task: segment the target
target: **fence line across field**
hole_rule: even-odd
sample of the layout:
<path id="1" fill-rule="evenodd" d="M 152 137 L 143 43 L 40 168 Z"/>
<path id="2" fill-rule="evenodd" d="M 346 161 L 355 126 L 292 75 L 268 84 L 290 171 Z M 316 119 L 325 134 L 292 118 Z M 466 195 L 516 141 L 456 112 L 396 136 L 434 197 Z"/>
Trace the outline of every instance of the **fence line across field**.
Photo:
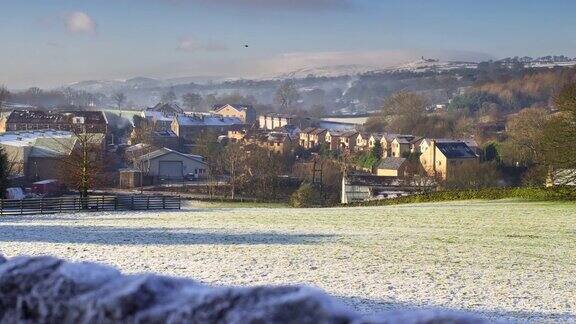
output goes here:
<path id="1" fill-rule="evenodd" d="M 181 198 L 173 196 L 138 196 L 92 196 L 83 198 L 77 197 L 43 198 L 39 198 L 19 200 L 0 200 L 0 216 L 7 215 L 24 215 L 51 214 L 78 211 L 86 212 L 109 211 L 144 210 L 156 210 L 181 209 Z"/>

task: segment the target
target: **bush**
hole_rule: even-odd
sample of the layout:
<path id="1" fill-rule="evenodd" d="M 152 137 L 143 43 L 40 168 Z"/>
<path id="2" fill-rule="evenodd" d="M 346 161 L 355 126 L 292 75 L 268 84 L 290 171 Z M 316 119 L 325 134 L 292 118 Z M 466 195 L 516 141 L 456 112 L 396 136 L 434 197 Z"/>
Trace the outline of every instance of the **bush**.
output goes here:
<path id="1" fill-rule="evenodd" d="M 323 205 L 323 201 L 321 193 L 311 184 L 305 183 L 300 186 L 292 195 L 290 200 L 290 204 L 292 207 L 301 208 L 319 207 Z"/>
<path id="2" fill-rule="evenodd" d="M 555 187 L 551 188 L 533 187 L 505 188 L 488 188 L 478 189 L 438 191 L 392 199 L 365 202 L 353 204 L 356 206 L 380 206 L 430 202 L 452 201 L 465 200 L 494 200 L 510 198 L 517 198 L 532 201 L 576 201 L 576 188 L 565 186 L 563 187 Z"/>

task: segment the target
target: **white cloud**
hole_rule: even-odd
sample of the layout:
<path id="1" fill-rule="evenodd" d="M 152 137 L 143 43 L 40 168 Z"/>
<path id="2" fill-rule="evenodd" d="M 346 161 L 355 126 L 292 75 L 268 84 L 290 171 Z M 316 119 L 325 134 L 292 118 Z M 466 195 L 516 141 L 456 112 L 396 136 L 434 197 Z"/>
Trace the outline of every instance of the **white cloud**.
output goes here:
<path id="1" fill-rule="evenodd" d="M 176 49 L 179 51 L 190 52 L 206 51 L 209 52 L 222 51 L 227 50 L 226 45 L 218 42 L 212 41 L 202 41 L 197 39 L 193 37 L 184 37 L 180 39 L 180 40 Z"/>
<path id="2" fill-rule="evenodd" d="M 65 26 L 67 31 L 72 33 L 91 34 L 95 34 L 97 29 L 97 25 L 93 18 L 88 15 L 87 13 L 78 11 L 65 14 L 63 18 Z"/>

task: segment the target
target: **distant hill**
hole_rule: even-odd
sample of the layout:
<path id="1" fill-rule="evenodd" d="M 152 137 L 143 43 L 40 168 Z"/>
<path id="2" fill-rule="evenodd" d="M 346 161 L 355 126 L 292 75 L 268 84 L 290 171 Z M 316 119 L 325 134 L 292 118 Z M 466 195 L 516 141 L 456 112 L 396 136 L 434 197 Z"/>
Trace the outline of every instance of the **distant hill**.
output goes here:
<path id="1" fill-rule="evenodd" d="M 432 103 L 446 103 L 462 89 L 476 85 L 488 83 L 504 78 L 504 79 L 517 78 L 532 70 L 562 68 L 576 65 L 576 59 L 561 55 L 534 58 L 528 57 L 514 57 L 488 62 L 443 61 L 430 58 L 424 58 L 392 67 L 356 65 L 339 65 L 301 68 L 287 73 L 252 79 L 196 76 L 162 79 L 143 77 L 137 77 L 126 80 L 93 80 L 79 82 L 66 86 L 74 90 L 109 96 L 116 92 L 123 91 L 134 106 L 153 106 L 168 90 L 173 90 L 179 99 L 185 93 L 193 92 L 204 96 L 228 96 L 233 95 L 250 96 L 261 104 L 272 104 L 275 92 L 282 80 L 294 79 L 303 97 L 301 103 L 304 109 L 316 105 L 324 105 L 330 113 L 361 113 L 378 108 L 387 96 L 399 90 L 414 91 L 424 96 Z"/>

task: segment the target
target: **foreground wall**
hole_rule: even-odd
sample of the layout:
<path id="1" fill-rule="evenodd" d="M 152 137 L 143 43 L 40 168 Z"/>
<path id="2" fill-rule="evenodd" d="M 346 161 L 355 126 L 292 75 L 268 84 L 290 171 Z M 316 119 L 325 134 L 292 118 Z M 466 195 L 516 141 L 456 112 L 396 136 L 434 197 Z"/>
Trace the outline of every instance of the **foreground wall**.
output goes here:
<path id="1" fill-rule="evenodd" d="M 466 315 L 432 311 L 412 312 L 397 312 L 393 314 L 385 314 L 368 319 L 347 310 L 332 299 L 317 290 L 300 287 L 213 288 L 188 280 L 151 275 L 122 275 L 117 269 L 89 263 L 70 263 L 50 257 L 27 258 L 23 257 L 6 260 L 0 256 L 0 323 L 194 323 L 431 323 L 482 323 L 482 321 Z"/>

